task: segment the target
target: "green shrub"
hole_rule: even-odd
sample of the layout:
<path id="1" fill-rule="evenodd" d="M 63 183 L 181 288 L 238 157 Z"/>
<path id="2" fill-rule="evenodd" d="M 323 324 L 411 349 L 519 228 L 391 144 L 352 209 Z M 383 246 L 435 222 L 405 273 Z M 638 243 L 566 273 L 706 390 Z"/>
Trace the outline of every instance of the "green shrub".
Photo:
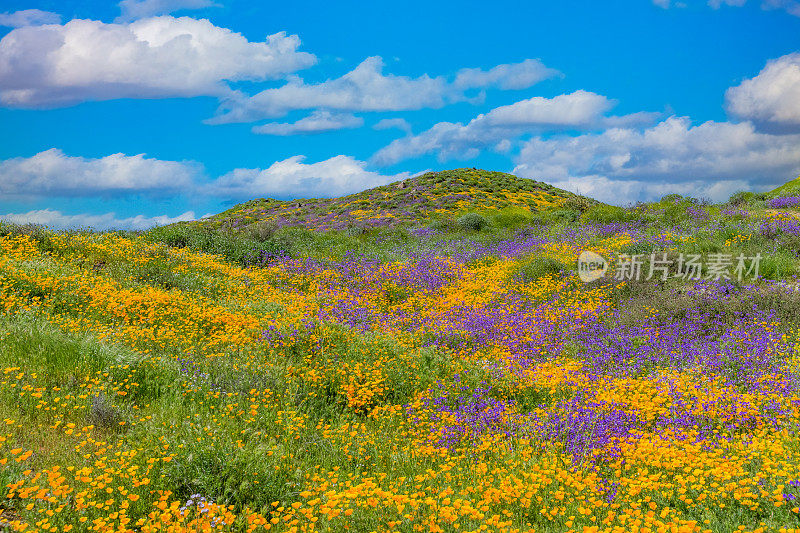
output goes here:
<path id="1" fill-rule="evenodd" d="M 287 241 L 282 241 L 274 236 L 265 241 L 256 239 L 243 232 L 234 233 L 222 230 L 217 230 L 195 224 L 177 224 L 152 229 L 145 234 L 145 238 L 154 242 L 161 242 L 172 247 L 187 247 L 193 251 L 219 255 L 229 261 L 246 266 L 251 265 L 254 255 L 263 256 L 286 255 L 292 252 Z"/>
<path id="2" fill-rule="evenodd" d="M 521 282 L 528 283 L 534 281 L 546 275 L 558 274 L 567 269 L 566 265 L 553 257 L 540 255 L 535 255 L 521 263 L 515 275 Z"/>
<path id="3" fill-rule="evenodd" d="M 457 223 L 462 230 L 469 231 L 480 231 L 489 225 L 486 218 L 479 214 L 475 213 L 468 213 L 458 218 Z"/>
<path id="4" fill-rule="evenodd" d="M 277 229 L 277 227 L 275 223 L 271 221 L 260 221 L 250 225 L 246 229 L 246 235 L 255 240 L 263 242 L 271 240 Z"/>
<path id="5" fill-rule="evenodd" d="M 576 221 L 580 215 L 578 211 L 570 209 L 559 209 L 557 210 L 553 210 L 546 213 L 547 218 L 551 221 L 557 223 L 563 223 L 568 224 L 572 223 Z"/>
<path id="6" fill-rule="evenodd" d="M 560 205 L 563 209 L 578 211 L 576 212 L 582 213 L 595 206 L 597 202 L 589 198 L 582 196 L 570 196 L 563 201 Z"/>
<path id="7" fill-rule="evenodd" d="M 679 226 L 685 223 L 689 220 L 689 217 L 686 210 L 687 204 L 683 202 L 675 202 L 664 209 L 660 216 L 662 223 L 669 225 Z"/>
<path id="8" fill-rule="evenodd" d="M 660 199 L 660 202 L 667 203 L 673 203 L 678 202 L 684 199 L 682 195 L 675 193 L 671 193 L 673 194 L 668 194 L 664 196 Z"/>
<path id="9" fill-rule="evenodd" d="M 457 223 L 453 219 L 447 218 L 439 218 L 430 223 L 429 228 L 438 231 L 442 231 L 447 232 L 456 230 L 458 227 Z"/>
<path id="10" fill-rule="evenodd" d="M 530 215 L 526 215 L 525 213 L 515 210 L 505 210 L 496 214 L 491 217 L 491 223 L 493 227 L 501 228 L 516 227 L 528 223 L 531 219 Z"/>
<path id="11" fill-rule="evenodd" d="M 628 212 L 624 209 L 620 207 L 609 205 L 597 205 L 585 211 L 581 217 L 583 221 L 593 223 L 606 224 L 616 222 L 624 222 L 630 219 Z"/>
<path id="12" fill-rule="evenodd" d="M 653 243 L 644 241 L 639 241 L 625 246 L 620 249 L 620 253 L 630 255 L 637 255 L 650 254 L 654 252 L 656 247 Z"/>
<path id="13" fill-rule="evenodd" d="M 754 199 L 755 195 L 754 193 L 745 191 L 738 191 L 729 197 L 728 203 L 733 206 L 740 206 L 746 204 L 750 201 Z"/>
<path id="14" fill-rule="evenodd" d="M 759 277 L 770 280 L 780 280 L 789 278 L 797 273 L 796 262 L 795 258 L 787 253 L 788 252 L 782 252 L 773 253 L 763 256 L 759 264 Z"/>

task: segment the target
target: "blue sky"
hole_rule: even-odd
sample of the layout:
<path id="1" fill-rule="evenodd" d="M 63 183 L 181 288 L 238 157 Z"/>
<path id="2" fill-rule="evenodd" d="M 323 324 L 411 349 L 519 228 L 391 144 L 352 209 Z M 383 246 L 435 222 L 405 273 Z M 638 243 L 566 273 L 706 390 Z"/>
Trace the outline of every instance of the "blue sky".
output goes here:
<path id="1" fill-rule="evenodd" d="M 469 166 L 511 172 L 622 205 L 675 192 L 722 200 L 736 190 L 765 190 L 800 175 L 800 2 L 793 0 L 641 0 L 598 2 L 310 2 L 270 3 L 240 0 L 15 1 L 6 0 L 0 12 L 0 218 L 63 227 L 78 226 L 139 228 L 203 216 L 255 197 L 289 198 L 344 195 L 426 171 Z"/>

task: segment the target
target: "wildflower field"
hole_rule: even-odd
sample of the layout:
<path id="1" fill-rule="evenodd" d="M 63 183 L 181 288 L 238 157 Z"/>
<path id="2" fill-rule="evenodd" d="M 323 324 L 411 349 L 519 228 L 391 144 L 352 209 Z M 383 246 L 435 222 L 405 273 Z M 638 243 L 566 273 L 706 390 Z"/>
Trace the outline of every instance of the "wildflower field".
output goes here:
<path id="1" fill-rule="evenodd" d="M 621 532 L 800 531 L 800 299 L 797 280 L 800 240 L 798 200 L 739 195 L 719 206 L 677 197 L 624 209 L 561 196 L 549 208 L 524 214 L 521 203 L 482 203 L 470 219 L 433 210 L 426 222 L 386 226 L 382 207 L 372 228 L 369 203 L 357 214 L 363 224 L 340 231 L 274 227 L 259 235 L 256 219 L 239 229 L 184 225 L 142 233 L 57 232 L 2 224 L 0 233 L 0 531 L 331 531 L 342 532 L 617 531 Z M 579 281 L 574 268 L 580 251 L 590 249 L 614 261 L 631 254 L 763 255 L 758 279 L 686 279 L 678 269 L 665 279 Z"/>

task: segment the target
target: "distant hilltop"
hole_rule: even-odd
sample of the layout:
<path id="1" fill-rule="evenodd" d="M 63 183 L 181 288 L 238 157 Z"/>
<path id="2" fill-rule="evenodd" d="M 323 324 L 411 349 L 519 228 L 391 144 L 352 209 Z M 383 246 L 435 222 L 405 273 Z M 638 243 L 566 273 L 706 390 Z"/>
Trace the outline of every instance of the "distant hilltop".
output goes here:
<path id="1" fill-rule="evenodd" d="M 521 210 L 532 212 L 558 208 L 566 203 L 578 203 L 587 206 L 598 204 L 596 200 L 578 195 L 535 180 L 520 178 L 511 174 L 470 168 L 462 168 L 429 173 L 343 197 L 293 200 L 255 199 L 235 206 L 221 213 L 194 223 L 213 228 L 241 229 L 259 222 L 268 222 L 277 226 L 302 226 L 317 230 L 340 229 L 356 226 L 363 227 L 385 227 L 408 223 L 417 223 L 455 216 L 467 212 L 480 213 Z"/>

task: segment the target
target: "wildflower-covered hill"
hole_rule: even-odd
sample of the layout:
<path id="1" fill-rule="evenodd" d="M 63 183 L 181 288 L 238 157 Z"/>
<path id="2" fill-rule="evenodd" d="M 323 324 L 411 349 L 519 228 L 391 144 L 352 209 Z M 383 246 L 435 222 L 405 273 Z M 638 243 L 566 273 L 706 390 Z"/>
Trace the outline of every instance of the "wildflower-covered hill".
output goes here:
<path id="1" fill-rule="evenodd" d="M 579 202 L 556 209 L 546 221 L 529 217 L 450 226 L 423 222 L 358 232 L 282 228 L 261 242 L 236 229 L 184 226 L 134 233 L 53 232 L 42 228 L 0 224 L 0 530 L 31 532 L 423 532 L 797 532 L 800 521 L 800 293 L 797 289 L 800 235 L 797 204 L 739 193 L 720 206 L 671 194 L 660 201 L 625 209 Z M 576 259 L 584 249 L 607 257 L 617 271 L 589 284 L 576 276 Z M 279 243 L 282 253 L 259 248 Z"/>
<path id="2" fill-rule="evenodd" d="M 560 206 L 568 199 L 578 199 L 588 205 L 594 205 L 596 201 L 562 190 L 545 183 L 521 178 L 505 173 L 465 168 L 425 174 L 340 198 L 290 200 L 258 199 L 243 203 L 199 223 L 207 227 L 242 228 L 257 222 L 265 221 L 273 223 L 276 227 L 289 226 L 301 226 L 313 229 L 340 229 L 353 226 L 362 227 L 392 226 L 406 222 L 417 223 L 439 217 L 445 217 L 465 212 L 495 212 L 499 210 L 520 209 L 528 211 L 536 211 Z"/>

